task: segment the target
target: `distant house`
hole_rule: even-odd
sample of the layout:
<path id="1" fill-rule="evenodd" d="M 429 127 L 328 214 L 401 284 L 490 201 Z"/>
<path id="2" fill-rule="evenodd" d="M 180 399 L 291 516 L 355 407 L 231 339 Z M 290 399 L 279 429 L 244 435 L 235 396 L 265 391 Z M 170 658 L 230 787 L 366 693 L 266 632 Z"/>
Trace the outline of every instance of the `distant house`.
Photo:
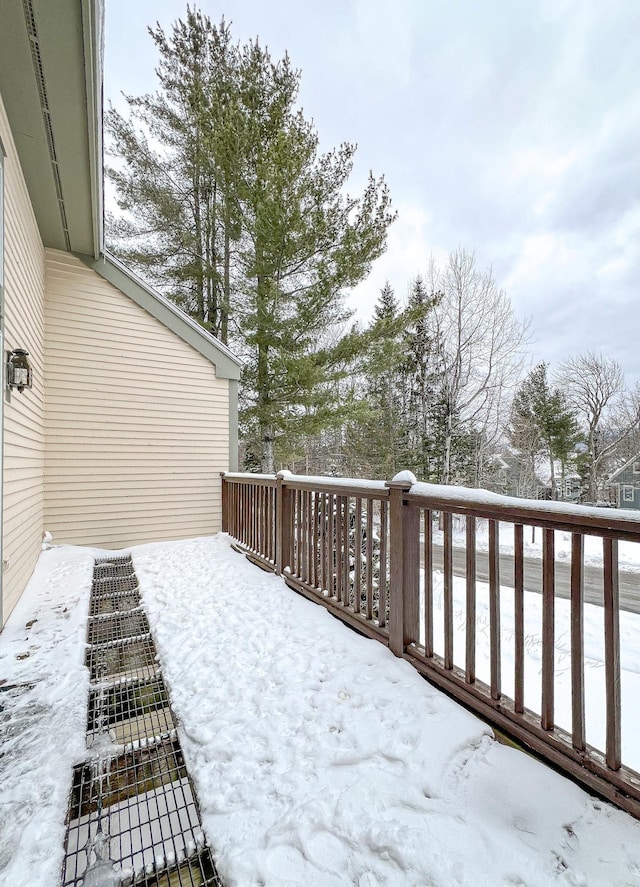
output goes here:
<path id="1" fill-rule="evenodd" d="M 511 496 L 548 500 L 552 499 L 551 470 L 549 460 L 537 456 L 534 466 L 528 465 L 515 451 L 508 447 L 492 456 L 491 461 L 495 479 L 491 488 Z M 568 469 L 562 477 L 562 465 L 557 461 L 554 466 L 555 471 L 556 497 L 557 501 L 579 502 L 582 492 L 581 478 L 577 472 Z"/>
<path id="2" fill-rule="evenodd" d="M 193 536 L 219 531 L 221 524 L 221 472 L 236 466 L 238 360 L 228 349 L 105 252 L 103 243 L 102 168 L 102 2 L 93 0 L 2 0 L 0 7 L 0 296 L 2 345 L 0 415 L 3 437 L 1 484 L 2 508 L 2 587 L 0 597 L 0 626 L 4 623 L 24 589 L 35 564 L 45 529 L 52 533 L 55 541 L 118 548 L 141 542 Z"/>
<path id="3" fill-rule="evenodd" d="M 640 510 L 640 454 L 637 454 L 613 473 L 609 479 L 610 495 L 618 508 Z"/>
<path id="4" fill-rule="evenodd" d="M 561 501 L 575 503 L 579 502 L 583 491 L 581 477 L 576 471 L 570 470 L 566 471 L 563 478 L 562 473 L 562 467 L 560 462 L 556 462 L 554 468 L 556 491 L 556 500 Z M 552 499 L 552 490 L 551 473 L 549 461 L 545 460 L 538 468 L 536 473 L 540 483 L 538 498 L 548 500 Z"/>

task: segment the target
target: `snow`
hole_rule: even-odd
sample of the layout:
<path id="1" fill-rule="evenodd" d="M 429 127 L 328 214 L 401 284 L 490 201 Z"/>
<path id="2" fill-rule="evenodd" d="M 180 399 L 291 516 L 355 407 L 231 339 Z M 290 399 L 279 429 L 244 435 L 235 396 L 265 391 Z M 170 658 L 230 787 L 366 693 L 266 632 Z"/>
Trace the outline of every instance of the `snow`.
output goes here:
<path id="1" fill-rule="evenodd" d="M 360 887 L 547 887 L 629 887 L 640 883 L 640 823 L 586 793 L 540 763 L 495 741 L 485 725 L 426 683 L 406 662 L 396 659 L 381 644 L 355 635 L 321 608 L 296 595 L 278 578 L 260 571 L 232 549 L 226 536 L 141 546 L 131 551 L 172 702 L 181 723 L 178 735 L 199 797 L 205 830 L 227 887 L 267 887 L 356 885 Z M 88 677 L 83 661 L 91 566 L 97 552 L 63 546 L 43 553 L 34 577 L 0 637 L 0 672 L 7 685 L 28 682 L 34 686 L 6 704 L 8 692 L 0 693 L 0 721 L 6 733 L 0 763 L 0 884 L 36 887 L 58 883 L 63 850 L 65 808 L 73 764 L 84 759 Z"/>
<path id="2" fill-rule="evenodd" d="M 53 885 L 59 882 L 65 830 L 64 820 L 73 766 L 85 756 L 86 713 L 89 678 L 84 663 L 84 645 L 94 556 L 89 550 L 68 548 L 42 552 L 32 579 L 0 635 L 0 885 Z"/>
<path id="3" fill-rule="evenodd" d="M 620 611 L 621 692 L 622 698 L 622 756 L 624 764 L 640 772 L 640 708 L 636 702 L 640 695 L 640 651 L 637 640 L 640 635 L 640 614 Z M 604 609 L 585 602 L 584 663 L 586 736 L 589 744 L 604 751 L 606 741 L 605 700 Z M 539 714 L 541 710 L 542 628 L 542 596 L 533 592 L 524 592 L 524 698 L 526 707 Z M 555 723 L 571 733 L 571 678 L 570 601 L 555 598 Z M 513 700 L 515 683 L 515 625 L 513 589 L 501 585 L 500 602 L 502 691 Z M 490 683 L 489 603 L 488 583 L 476 582 L 476 673 L 479 680 Z M 464 669 L 465 651 L 466 584 L 463 578 L 453 577 L 454 663 Z M 434 650 L 441 656 L 444 652 L 444 605 L 442 572 L 434 573 L 433 593 L 434 631 Z M 420 641 L 424 643 L 424 620 L 422 620 Z M 421 600 L 421 613 L 423 617 L 424 609 Z"/>
<path id="4" fill-rule="evenodd" d="M 360 489 L 372 491 L 380 491 L 385 496 L 389 493 L 385 481 L 368 480 L 360 478 L 330 477 L 322 476 L 300 475 L 296 475 L 288 473 L 286 479 L 288 484 L 304 483 L 308 487 L 332 488 L 339 494 L 342 489 Z"/>
<path id="5" fill-rule="evenodd" d="M 640 534 L 640 512 L 631 510 L 579 505 L 565 502 L 544 500 L 533 500 L 511 497 L 481 489 L 475 489 L 418 482 L 413 485 L 410 492 L 412 496 L 427 496 L 442 502 L 450 502 L 454 506 L 459 503 L 495 509 L 516 509 L 523 513 L 530 512 L 538 513 L 543 512 L 550 516 L 567 516 L 580 519 L 586 518 L 596 519 L 599 524 L 609 525 L 614 521 L 623 520 L 632 524 L 638 524 L 638 530 Z"/>
<path id="6" fill-rule="evenodd" d="M 395 483 L 409 483 L 415 486 L 416 482 L 416 477 L 412 472 L 407 470 L 403 470 L 398 473 L 393 477 L 392 482 Z"/>

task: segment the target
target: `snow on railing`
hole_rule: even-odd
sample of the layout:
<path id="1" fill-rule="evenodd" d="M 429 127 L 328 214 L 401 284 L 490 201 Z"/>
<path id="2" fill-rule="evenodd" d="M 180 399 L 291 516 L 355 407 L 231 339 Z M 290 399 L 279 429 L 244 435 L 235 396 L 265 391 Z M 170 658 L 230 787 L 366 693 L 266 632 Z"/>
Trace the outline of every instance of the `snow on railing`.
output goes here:
<path id="1" fill-rule="evenodd" d="M 282 575 L 289 586 L 323 605 L 355 629 L 388 645 L 393 654 L 403 657 L 431 681 L 483 717 L 578 780 L 640 818 L 640 745 L 634 683 L 637 678 L 635 644 L 640 626 L 640 516 L 620 510 L 516 499 L 483 491 L 419 483 L 406 471 L 387 482 L 281 474 L 275 476 L 230 473 L 223 477 L 223 527 L 258 565 Z M 621 675 L 624 662 L 628 697 L 623 708 Z"/>

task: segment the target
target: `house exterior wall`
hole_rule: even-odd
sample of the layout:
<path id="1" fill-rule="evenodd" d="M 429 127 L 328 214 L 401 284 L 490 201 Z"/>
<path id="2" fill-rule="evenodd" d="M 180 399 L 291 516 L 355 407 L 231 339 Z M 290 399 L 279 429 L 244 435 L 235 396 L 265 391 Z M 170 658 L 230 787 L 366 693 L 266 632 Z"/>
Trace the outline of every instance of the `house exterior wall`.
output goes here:
<path id="1" fill-rule="evenodd" d="M 221 528 L 221 473 L 229 467 L 229 381 L 216 378 L 214 365 L 106 280 L 68 253 L 46 250 L 46 363 L 47 367 L 45 525 L 56 541 L 119 548 L 142 542 L 182 538 L 216 532 Z"/>
<path id="2" fill-rule="evenodd" d="M 2 100 L 0 95 L 0 137 L 4 150 L 4 341 L 2 357 L 3 436 L 4 457 L 3 461 L 2 558 L 2 606 L 0 612 L 0 626 L 4 623 L 24 590 L 38 557 L 43 532 L 44 466 L 44 251 Z M 33 388 L 22 393 L 15 391 L 9 396 L 4 393 L 4 352 L 19 347 L 28 350 L 33 372 Z"/>
<path id="3" fill-rule="evenodd" d="M 618 507 L 627 509 L 636 510 L 640 509 L 640 455 L 615 475 L 615 482 L 617 503 Z"/>

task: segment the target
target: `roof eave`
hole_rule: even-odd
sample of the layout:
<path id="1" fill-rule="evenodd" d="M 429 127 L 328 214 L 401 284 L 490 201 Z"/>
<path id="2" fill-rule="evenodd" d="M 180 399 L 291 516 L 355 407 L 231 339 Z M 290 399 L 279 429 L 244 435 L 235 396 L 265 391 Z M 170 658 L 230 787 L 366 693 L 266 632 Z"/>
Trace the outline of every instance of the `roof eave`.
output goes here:
<path id="1" fill-rule="evenodd" d="M 95 259 L 99 259 L 104 247 L 104 183 L 103 160 L 103 64 L 104 6 L 101 0 L 82 0 L 82 12 L 86 91 L 87 95 L 87 124 L 89 148 L 92 217 L 93 221 L 93 254 Z"/>

